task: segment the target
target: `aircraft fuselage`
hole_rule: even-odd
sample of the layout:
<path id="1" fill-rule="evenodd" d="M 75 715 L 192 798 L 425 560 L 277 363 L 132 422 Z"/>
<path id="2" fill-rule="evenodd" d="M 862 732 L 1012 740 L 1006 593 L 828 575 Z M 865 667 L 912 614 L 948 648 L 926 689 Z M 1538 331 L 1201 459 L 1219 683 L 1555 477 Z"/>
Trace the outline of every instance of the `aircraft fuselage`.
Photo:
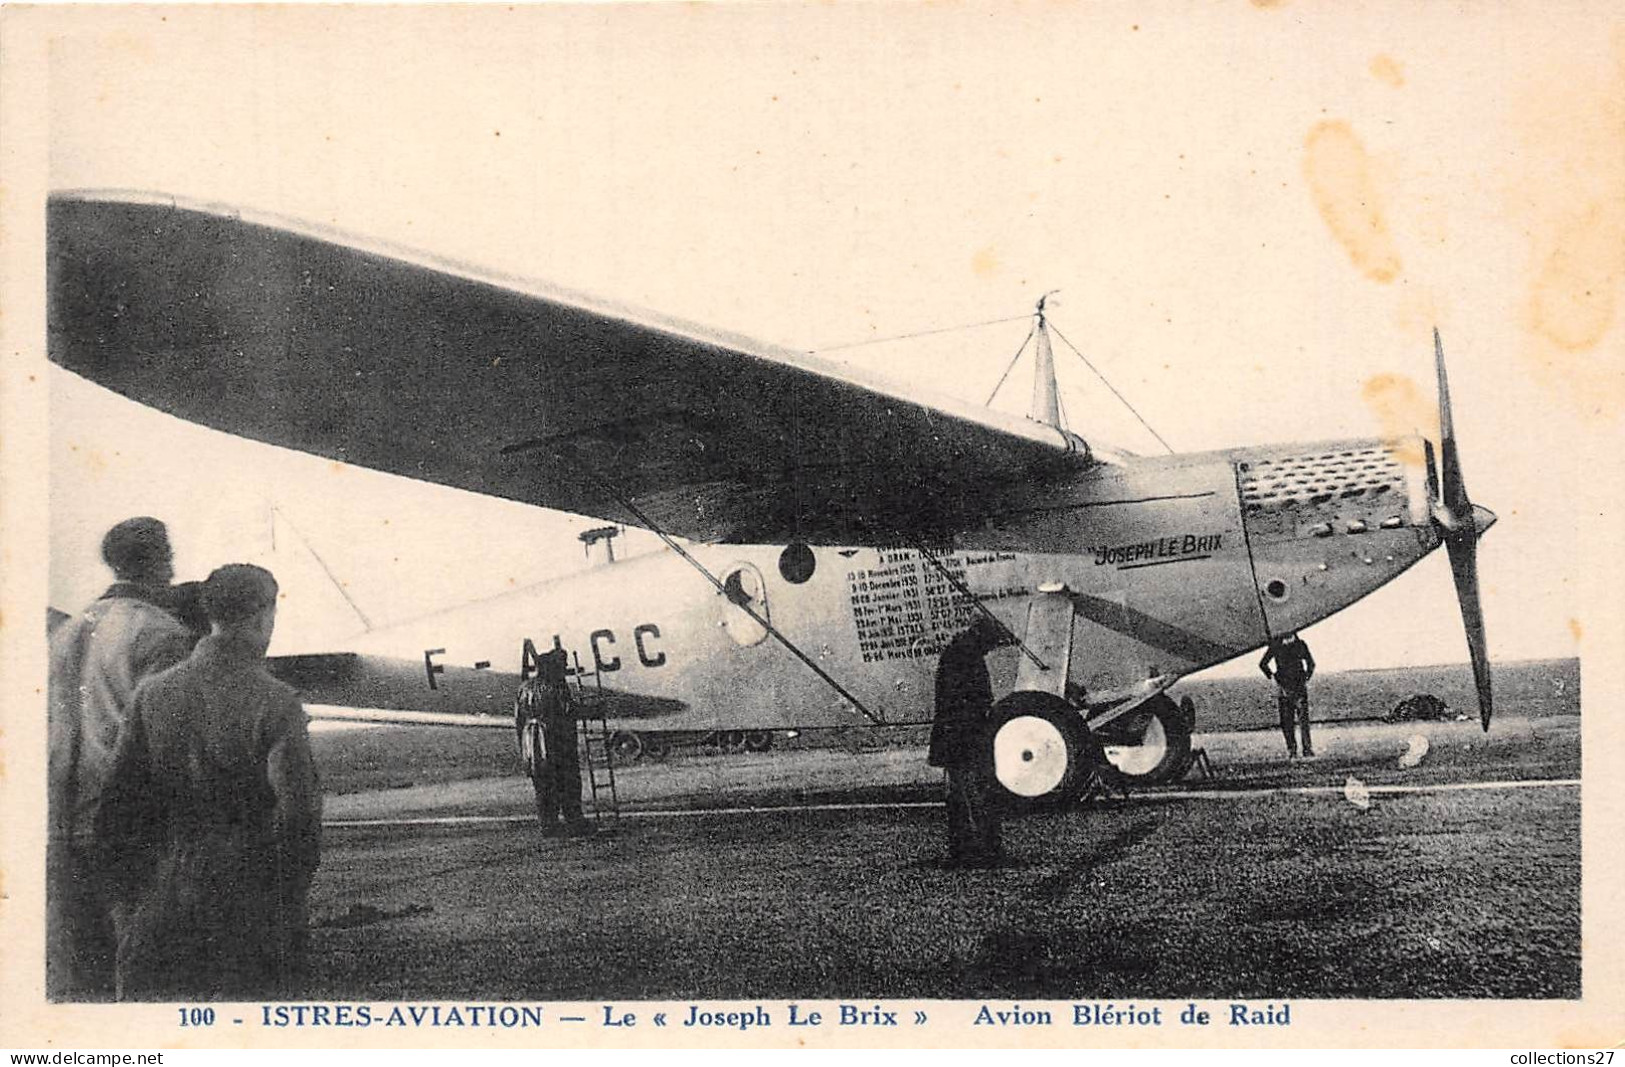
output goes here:
<path id="1" fill-rule="evenodd" d="M 1099 464 L 1062 484 L 1033 490 L 999 520 L 957 536 L 953 548 L 718 545 L 689 547 L 724 592 L 673 551 L 648 554 L 365 635 L 353 643 L 367 670 L 336 693 L 311 692 L 310 700 L 435 711 L 503 712 L 536 652 L 562 646 L 606 693 L 614 723 L 641 729 L 756 729 L 928 722 L 937 655 L 980 614 L 961 586 L 1019 637 L 1038 590 L 1063 585 L 1075 608 L 1068 689 L 1096 710 L 1265 645 L 1272 636 L 1305 627 L 1361 598 L 1414 564 L 1441 542 L 1429 511 L 1432 458 L 1419 437 L 1260 447 Z M 989 657 L 996 694 L 1010 691 L 1021 651 L 1011 648 Z M 761 625 L 753 611 L 857 699 L 841 696 Z"/>

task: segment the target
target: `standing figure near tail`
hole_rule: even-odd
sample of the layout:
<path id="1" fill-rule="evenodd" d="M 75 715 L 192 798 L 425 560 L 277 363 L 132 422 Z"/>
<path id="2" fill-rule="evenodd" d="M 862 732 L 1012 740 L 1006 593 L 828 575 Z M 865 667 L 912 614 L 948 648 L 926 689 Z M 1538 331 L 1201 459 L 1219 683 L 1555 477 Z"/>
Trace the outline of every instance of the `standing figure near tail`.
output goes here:
<path id="1" fill-rule="evenodd" d="M 575 709 L 566 678 L 566 653 L 560 648 L 537 657 L 537 674 L 522 683 L 516 703 L 516 726 L 534 785 L 538 813 L 545 835 L 583 836 L 593 832 L 582 811 L 580 770 Z"/>

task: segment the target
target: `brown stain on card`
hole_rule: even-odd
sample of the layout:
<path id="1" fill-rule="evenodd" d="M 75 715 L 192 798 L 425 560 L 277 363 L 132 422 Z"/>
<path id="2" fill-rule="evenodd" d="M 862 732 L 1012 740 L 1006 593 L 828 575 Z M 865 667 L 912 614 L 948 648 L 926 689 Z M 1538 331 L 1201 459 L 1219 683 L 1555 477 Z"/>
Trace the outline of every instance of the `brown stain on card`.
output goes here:
<path id="1" fill-rule="evenodd" d="M 1625 27 L 1615 27 L 1608 56 L 1602 64 L 1554 66 L 1516 98 L 1512 120 L 1521 133 L 1525 169 L 1515 173 L 1508 191 L 1520 224 L 1530 236 L 1521 353 L 1537 382 L 1568 397 L 1583 417 L 1614 419 L 1625 406 L 1625 362 L 1619 358 L 1618 332 L 1625 295 Z"/>
<path id="2" fill-rule="evenodd" d="M 1529 312 L 1531 329 L 1565 353 L 1580 354 L 1595 348 L 1615 322 L 1621 282 L 1625 279 L 1625 201 L 1614 198 L 1594 200 L 1549 239 L 1549 248 L 1531 286 Z"/>
<path id="3" fill-rule="evenodd" d="M 1370 73 L 1380 81 L 1394 88 L 1400 88 L 1406 83 L 1402 67 L 1392 57 L 1385 54 L 1378 54 L 1371 59 L 1369 66 Z"/>
<path id="4" fill-rule="evenodd" d="M 1422 389 L 1414 379 L 1402 374 L 1382 373 L 1367 378 L 1361 387 L 1361 398 L 1378 423 L 1379 436 L 1392 439 L 1418 433 L 1430 438 L 1437 438 L 1437 412 L 1431 392 Z M 1397 457 L 1401 462 L 1419 465 L 1425 461 L 1419 446 L 1407 445 L 1398 450 Z"/>
<path id="5" fill-rule="evenodd" d="M 1363 144 L 1346 121 L 1330 120 L 1318 123 L 1307 136 L 1304 148 L 1304 171 L 1310 192 L 1323 221 L 1353 263 L 1367 278 L 1380 283 L 1391 283 L 1403 268 L 1385 218 L 1370 159 Z"/>
<path id="6" fill-rule="evenodd" d="M 998 271 L 999 263 L 996 252 L 993 246 L 987 246 L 976 251 L 971 258 L 971 268 L 978 277 L 989 278 Z"/>
<path id="7" fill-rule="evenodd" d="M 1584 629 L 1580 621 L 1576 618 L 1570 617 L 1567 622 L 1568 628 L 1576 644 L 1580 643 L 1583 639 Z"/>

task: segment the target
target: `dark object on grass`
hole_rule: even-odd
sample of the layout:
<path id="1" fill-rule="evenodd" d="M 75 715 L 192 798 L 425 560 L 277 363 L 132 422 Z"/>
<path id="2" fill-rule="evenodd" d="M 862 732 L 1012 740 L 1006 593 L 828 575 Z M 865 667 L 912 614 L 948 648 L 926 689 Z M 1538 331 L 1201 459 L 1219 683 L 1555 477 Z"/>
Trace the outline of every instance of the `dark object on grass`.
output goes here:
<path id="1" fill-rule="evenodd" d="M 1390 722 L 1421 721 L 1449 721 L 1452 717 L 1444 701 L 1430 694 L 1418 694 L 1405 699 L 1393 708 L 1385 719 Z"/>

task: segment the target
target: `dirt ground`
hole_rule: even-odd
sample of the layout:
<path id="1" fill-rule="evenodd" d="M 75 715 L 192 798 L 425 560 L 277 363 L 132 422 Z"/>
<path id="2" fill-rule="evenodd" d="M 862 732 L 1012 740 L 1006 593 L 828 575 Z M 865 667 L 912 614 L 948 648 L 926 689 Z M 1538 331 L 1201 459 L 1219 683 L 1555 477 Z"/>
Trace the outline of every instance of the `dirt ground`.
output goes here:
<path id="1" fill-rule="evenodd" d="M 693 756 L 634 767 L 618 777 L 622 813 L 586 842 L 543 838 L 531 820 L 529 782 L 517 776 L 369 791 L 330 798 L 323 864 L 314 889 L 315 997 L 501 999 L 918 997 L 1577 998 L 1580 985 L 1579 725 L 1576 716 L 1522 717 L 1510 708 L 1487 738 L 1474 723 L 1324 726 L 1314 759 L 1288 763 L 1278 734 L 1263 731 L 1201 735 L 1216 777 L 1006 824 L 1007 867 L 983 872 L 943 868 L 938 781 L 917 749 L 809 750 L 750 756 Z M 1428 754 L 1417 767 L 1399 766 L 1415 736 L 1428 738 Z"/>

